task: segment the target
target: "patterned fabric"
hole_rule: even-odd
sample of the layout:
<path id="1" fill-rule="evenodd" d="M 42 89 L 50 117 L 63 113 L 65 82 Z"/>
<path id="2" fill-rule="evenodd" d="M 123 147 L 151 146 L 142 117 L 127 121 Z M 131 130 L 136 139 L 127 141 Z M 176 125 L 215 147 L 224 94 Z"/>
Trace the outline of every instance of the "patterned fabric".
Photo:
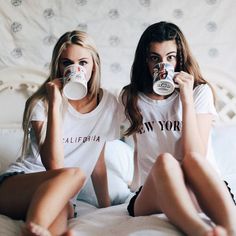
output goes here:
<path id="1" fill-rule="evenodd" d="M 8 1 L 0 0 L 0 30 L 1 34 L 0 55 L 0 69 L 15 66 L 27 66 L 33 68 L 35 67 L 43 71 L 48 70 L 53 47 L 59 36 L 63 33 L 70 30 L 75 29 L 86 31 L 94 38 L 98 47 L 102 59 L 103 67 L 102 65 L 103 85 L 107 88 L 120 88 L 128 82 L 135 49 L 137 42 L 145 28 L 152 23 L 163 20 L 174 22 L 183 30 L 189 42 L 194 54 L 197 58 L 207 78 L 216 81 L 216 76 L 208 73 L 208 69 L 216 72 L 222 81 L 222 72 L 230 76 L 235 80 L 236 69 L 235 65 L 236 58 L 236 54 L 231 52 L 235 45 L 234 41 L 236 32 L 234 25 L 236 18 L 235 12 L 236 8 L 236 0 L 230 0 L 226 1 L 214 0 L 191 1 L 191 8 L 189 8 L 189 0 L 183 0 L 179 1 L 171 0 L 162 1 L 140 0 L 119 1 L 115 0 L 42 0 L 38 1 L 26 0 L 10 0 Z"/>

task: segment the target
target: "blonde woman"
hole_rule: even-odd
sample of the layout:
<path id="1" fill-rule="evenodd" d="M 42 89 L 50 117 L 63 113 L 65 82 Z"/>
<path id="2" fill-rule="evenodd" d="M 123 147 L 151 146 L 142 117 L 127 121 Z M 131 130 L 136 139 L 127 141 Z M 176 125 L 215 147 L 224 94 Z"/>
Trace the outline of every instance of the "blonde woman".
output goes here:
<path id="1" fill-rule="evenodd" d="M 210 136 L 212 124 L 216 116 L 212 89 L 202 76 L 197 63 L 190 51 L 188 44 L 182 32 L 175 24 L 167 22 L 158 22 L 148 27 L 142 35 L 138 44 L 131 73 L 131 83 L 123 89 L 123 101 L 127 118 L 131 122 L 126 135 L 133 135 L 135 143 L 135 160 L 136 166 L 134 180 L 137 184 L 138 190 L 128 205 L 128 211 L 131 216 L 140 216 L 158 213 L 165 213 L 172 223 L 189 236 L 236 236 L 236 209 L 233 196 L 231 197 L 226 185 L 219 177 L 212 153 L 211 141 Z M 165 94 L 161 91 L 154 92 L 153 85 L 153 76 L 159 63 L 165 63 L 166 68 L 173 67 L 176 73 L 173 79 L 178 88 Z M 198 211 L 204 212 L 216 224 L 211 226 L 199 217 Z M 159 81 L 163 85 L 164 77 L 169 72 L 161 68 Z M 167 89 L 167 85 L 161 88 Z M 141 181 L 137 181 L 139 176 Z"/>
<path id="2" fill-rule="evenodd" d="M 70 200 L 80 191 L 87 179 L 91 176 L 100 207 L 106 207 L 110 205 L 107 183 L 107 177 L 104 159 L 105 141 L 117 138 L 119 133 L 119 123 L 117 117 L 112 115 L 117 113 L 117 105 L 115 97 L 105 90 L 100 88 L 100 59 L 93 42 L 85 32 L 73 31 L 62 35 L 55 46 L 52 57 L 50 75 L 43 85 L 26 102 L 23 121 L 24 137 L 22 156 L 5 171 L 0 177 L 0 213 L 15 219 L 22 219 L 26 222 L 22 231 L 22 235 L 69 235 L 73 233 L 67 230 L 67 219 L 74 216 L 74 211 Z M 63 83 L 62 79 L 65 68 L 73 63 L 81 66 L 85 69 L 88 82 L 88 91 L 86 96 L 79 100 L 68 100 L 62 94 Z"/>

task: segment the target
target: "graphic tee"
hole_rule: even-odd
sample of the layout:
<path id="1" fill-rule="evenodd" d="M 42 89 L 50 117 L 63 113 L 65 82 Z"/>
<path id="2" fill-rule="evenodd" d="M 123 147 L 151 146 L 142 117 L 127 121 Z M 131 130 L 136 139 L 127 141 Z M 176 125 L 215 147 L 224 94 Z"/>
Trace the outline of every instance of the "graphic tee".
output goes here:
<path id="1" fill-rule="evenodd" d="M 176 91 L 166 99 L 162 100 L 154 100 L 141 93 L 139 94 L 138 105 L 139 108 L 143 117 L 143 124 L 139 132 L 136 133 L 137 141 L 137 151 L 138 163 L 141 179 L 141 183 L 143 185 L 154 163 L 159 155 L 163 153 L 171 153 L 178 161 L 182 161 L 183 155 L 181 142 L 182 128 L 183 123 L 182 120 L 182 104 L 179 92 Z M 205 84 L 195 87 L 193 95 L 196 114 L 213 114 L 213 121 L 217 116 L 216 110 L 214 106 L 213 94 L 209 86 Z M 211 142 L 211 138 L 209 138 L 208 147 L 207 158 L 217 171 L 219 171 L 214 159 Z"/>
<path id="2" fill-rule="evenodd" d="M 118 108 L 118 103 L 116 98 L 106 90 L 103 90 L 103 96 L 97 107 L 92 111 L 83 115 L 77 111 L 67 102 L 65 102 L 63 110 L 64 110 L 63 121 L 62 127 L 63 131 L 62 145 L 64 145 L 64 159 L 65 167 L 80 167 L 85 174 L 87 178 L 90 176 L 96 164 L 105 142 L 119 138 L 119 132 L 120 122 Z M 44 171 L 45 169 L 42 163 L 33 129 L 30 130 L 30 139 L 29 154 L 24 158 L 20 158 L 8 168 L 7 172 L 22 171 L 28 173 L 33 172 Z M 47 113 L 43 102 L 39 101 L 34 108 L 31 120 L 34 121 L 47 121 Z"/>

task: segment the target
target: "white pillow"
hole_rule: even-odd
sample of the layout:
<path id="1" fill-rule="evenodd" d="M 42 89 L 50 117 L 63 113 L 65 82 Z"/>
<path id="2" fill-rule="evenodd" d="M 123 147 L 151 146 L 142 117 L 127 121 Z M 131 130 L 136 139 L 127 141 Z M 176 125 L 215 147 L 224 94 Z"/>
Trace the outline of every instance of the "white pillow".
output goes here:
<path id="1" fill-rule="evenodd" d="M 126 200 L 130 193 L 128 186 L 132 179 L 133 173 L 133 151 L 131 147 L 123 142 L 119 140 L 114 140 L 116 141 L 107 142 L 105 150 L 105 158 L 107 167 L 108 181 L 109 195 L 113 205 L 122 203 Z M 14 162 L 21 154 L 21 150 L 23 137 L 23 132 L 21 128 L 2 128 L 0 131 L 0 173 L 6 169 L 10 163 Z M 95 206 L 98 206 L 96 197 L 91 180 L 90 178 L 89 180 L 79 195 L 78 199 L 85 201 Z"/>
<path id="2" fill-rule="evenodd" d="M 228 182 L 231 189 L 234 194 L 235 197 L 236 195 L 236 144 L 235 140 L 236 136 L 236 125 L 223 125 L 219 126 L 216 126 L 213 130 L 213 134 L 212 138 L 213 148 L 217 164 L 221 172 L 223 178 Z"/>
<path id="3" fill-rule="evenodd" d="M 23 130 L 20 128 L 4 128 L 0 129 L 0 173 L 6 169 L 10 163 L 14 162 L 20 155 L 21 154 L 21 150 L 23 138 Z"/>
<path id="4" fill-rule="evenodd" d="M 216 160 L 219 167 L 221 171 L 223 176 L 231 175 L 232 174 L 236 173 L 236 144 L 235 140 L 236 136 L 236 125 L 223 125 L 221 126 L 216 126 L 213 130 L 213 139 L 212 137 L 213 148 Z"/>
<path id="5" fill-rule="evenodd" d="M 114 140 L 106 143 L 105 152 L 105 160 L 107 168 L 108 182 L 108 187 L 112 206 L 113 205 L 124 203 L 131 193 L 128 185 L 132 180 L 134 168 L 133 165 L 133 150 L 130 146 L 123 142 L 119 140 Z M 79 194 L 77 200 L 84 201 L 98 207 L 98 203 L 97 200 L 92 183 L 91 178 L 90 178 L 84 187 Z"/>

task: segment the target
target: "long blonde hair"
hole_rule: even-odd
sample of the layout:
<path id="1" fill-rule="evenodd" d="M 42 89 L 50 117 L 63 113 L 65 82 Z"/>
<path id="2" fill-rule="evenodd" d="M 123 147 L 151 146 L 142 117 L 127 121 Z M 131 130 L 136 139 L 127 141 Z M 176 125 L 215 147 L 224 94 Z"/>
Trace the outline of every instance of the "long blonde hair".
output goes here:
<path id="1" fill-rule="evenodd" d="M 93 41 L 87 33 L 80 31 L 76 31 L 67 32 L 60 37 L 55 46 L 53 51 L 52 56 L 50 67 L 50 72 L 49 76 L 46 80 L 34 94 L 27 99 L 25 106 L 22 125 L 24 133 L 22 152 L 22 157 L 24 157 L 28 148 L 29 140 L 29 134 L 31 127 L 30 122 L 33 108 L 38 101 L 41 100 L 44 102 L 46 109 L 48 109 L 48 99 L 46 89 L 46 84 L 50 81 L 54 80 L 56 78 L 61 78 L 62 75 L 59 69 L 59 65 L 60 59 L 62 53 L 67 47 L 69 45 L 73 44 L 78 45 L 88 50 L 91 54 L 93 62 L 93 72 L 90 79 L 88 83 L 88 95 L 89 100 L 90 100 L 97 96 L 100 88 L 101 72 L 100 58 L 95 45 Z M 43 143 L 46 133 L 46 120 L 42 128 L 39 143 L 39 147 Z"/>

